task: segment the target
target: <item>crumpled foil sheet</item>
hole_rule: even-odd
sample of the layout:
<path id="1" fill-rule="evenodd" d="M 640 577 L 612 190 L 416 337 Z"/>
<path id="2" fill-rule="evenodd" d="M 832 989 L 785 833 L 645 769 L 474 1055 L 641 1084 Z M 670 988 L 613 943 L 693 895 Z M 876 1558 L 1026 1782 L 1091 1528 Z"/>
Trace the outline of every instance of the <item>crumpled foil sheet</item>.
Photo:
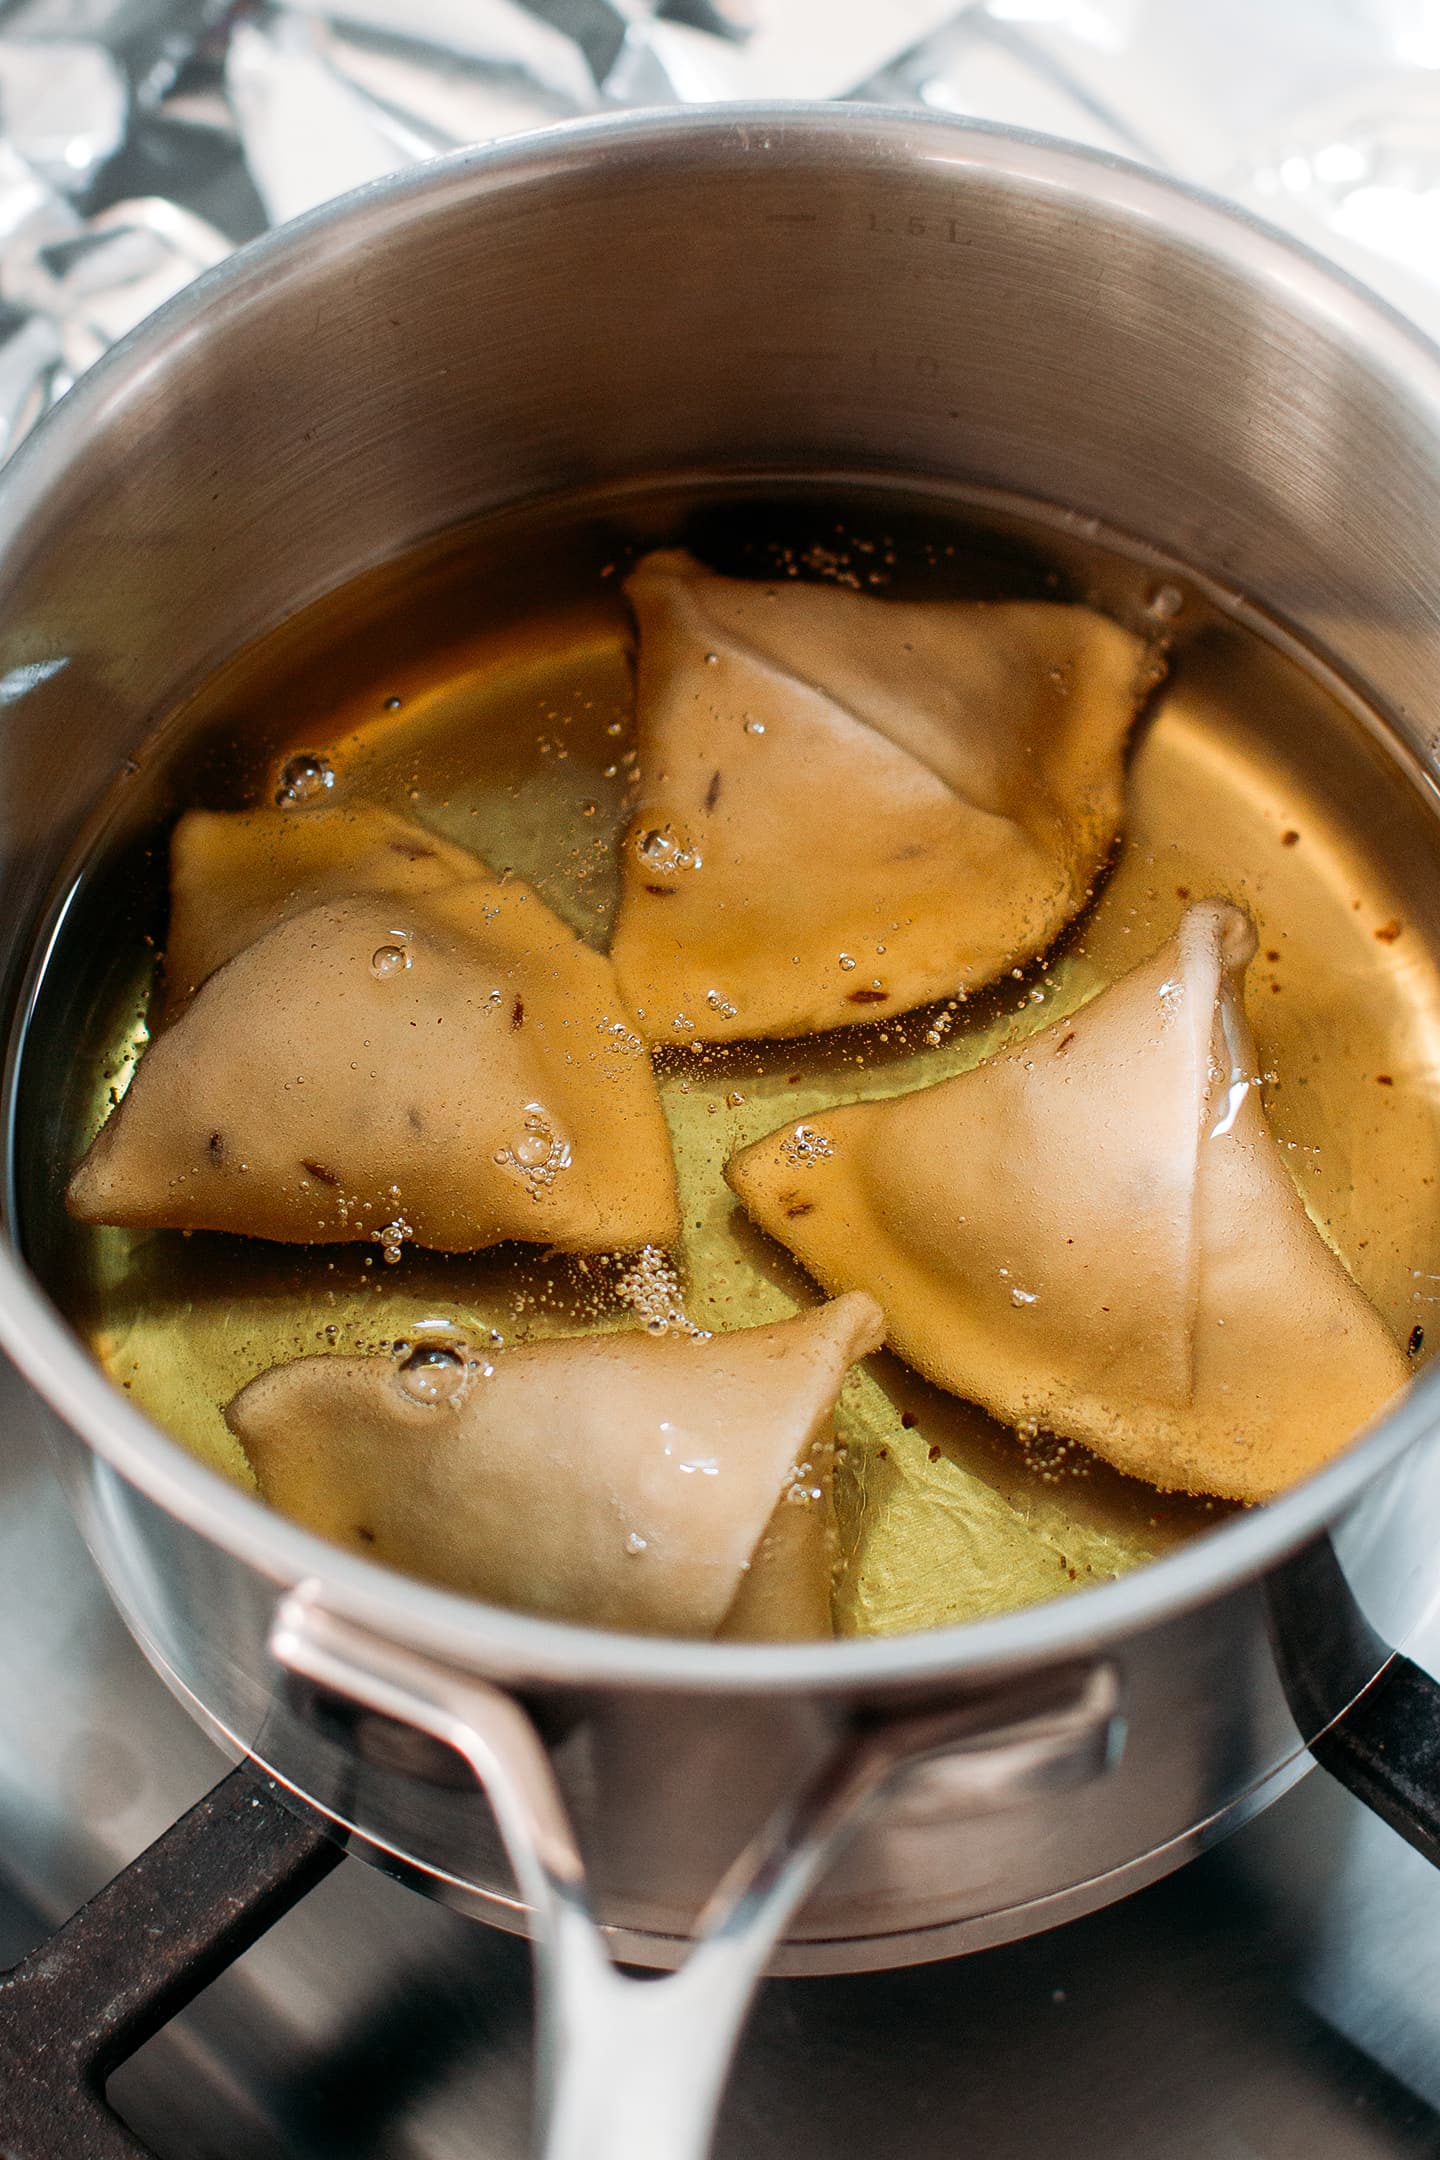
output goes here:
<path id="1" fill-rule="evenodd" d="M 1217 189 L 1300 233 L 1440 335 L 1440 0 L 1152 0 L 771 0 L 7 0 L 0 0 L 0 457 L 100 353 L 200 271 L 263 230 L 358 184 L 430 156 L 584 114 L 628 107 L 787 97 L 864 99 L 1012 122 L 1119 151 Z"/>

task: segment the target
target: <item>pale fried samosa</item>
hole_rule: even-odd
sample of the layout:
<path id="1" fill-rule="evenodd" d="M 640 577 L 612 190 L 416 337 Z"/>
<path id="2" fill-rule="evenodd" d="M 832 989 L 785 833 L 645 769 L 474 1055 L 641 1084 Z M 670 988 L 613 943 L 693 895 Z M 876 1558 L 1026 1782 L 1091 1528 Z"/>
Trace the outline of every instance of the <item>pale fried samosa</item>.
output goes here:
<path id="1" fill-rule="evenodd" d="M 472 1596 L 610 1628 L 703 1637 L 719 1632 L 773 1638 L 828 1634 L 833 1531 L 827 1492 L 836 1400 L 850 1366 L 880 1344 L 883 1317 L 868 1296 L 849 1296 L 789 1320 L 701 1340 L 623 1332 L 525 1345 L 488 1358 L 442 1346 L 411 1354 L 408 1364 L 381 1357 L 318 1356 L 270 1369 L 241 1391 L 226 1412 L 270 1504 L 321 1536 Z"/>
<path id="2" fill-rule="evenodd" d="M 1225 901 L 1190 907 L 1174 940 L 1071 1016 L 966 1073 L 905 1096 L 844 1107 L 758 1141 L 732 1159 L 726 1174 L 750 1214 L 794 1252 L 829 1290 L 865 1287 L 885 1306 L 889 1344 L 926 1376 L 1018 1426 L 1036 1426 L 1080 1440 L 1119 1468 L 1157 1486 L 1254 1502 L 1270 1498 L 1338 1452 L 1404 1383 L 1407 1364 L 1385 1325 L 1310 1219 L 1267 1125 L 1241 984 L 1256 943 L 1249 917 Z"/>
<path id="3" fill-rule="evenodd" d="M 474 858 L 378 812 L 344 828 L 333 812 L 273 813 L 195 828 L 180 850 L 181 965 L 175 983 L 201 985 L 147 1049 L 128 1090 L 71 1179 L 67 1204 L 82 1221 L 226 1231 L 290 1242 L 377 1239 L 393 1254 L 407 1241 L 446 1250 L 475 1250 L 512 1237 L 581 1252 L 671 1243 L 679 1231 L 674 1170 L 656 1086 L 642 1043 L 625 1021 L 611 968 L 517 879 L 499 880 Z M 202 901 L 198 880 L 207 859 L 232 910 Z M 254 940 L 225 955 L 230 924 Z M 360 883 L 372 871 L 392 886 Z"/>
<path id="4" fill-rule="evenodd" d="M 1051 603 L 894 602 L 824 584 L 741 582 L 713 574 L 681 552 L 646 557 L 626 584 L 637 622 L 641 798 L 624 843 L 622 904 L 611 951 L 623 992 L 652 1041 L 785 1036 L 875 1019 L 977 986 L 1045 950 L 1084 904 L 1121 824 L 1124 750 L 1142 688 L 1142 641 L 1089 608 Z"/>

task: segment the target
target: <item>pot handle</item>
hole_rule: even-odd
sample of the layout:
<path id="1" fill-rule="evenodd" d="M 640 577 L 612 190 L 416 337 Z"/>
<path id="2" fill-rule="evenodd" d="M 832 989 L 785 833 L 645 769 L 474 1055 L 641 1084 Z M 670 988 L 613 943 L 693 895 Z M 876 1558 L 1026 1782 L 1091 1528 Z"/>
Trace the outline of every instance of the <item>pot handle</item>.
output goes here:
<path id="1" fill-rule="evenodd" d="M 723 1877 L 700 1916 L 693 1945 L 678 1971 L 660 1978 L 632 1978 L 615 1965 L 590 1901 L 582 1855 L 544 1743 L 522 1704 L 498 1687 L 385 1640 L 329 1612 L 304 1585 L 280 1603 L 270 1642 L 277 1663 L 326 1692 L 431 1736 L 459 1754 L 487 1794 L 531 1919 L 539 2028 L 539 2117 L 544 2160 L 704 2160 L 728 2069 L 750 2001 L 784 1927 L 869 1802 L 912 1766 L 943 1757 L 946 1807 L 987 1813 L 1036 1792 L 1088 1781 L 1116 1761 L 1123 1736 L 1115 1671 L 1103 1663 L 1052 1674 L 1018 1707 L 1013 1693 L 941 1712 L 917 1711 L 879 1718 L 837 1714 L 832 1745 L 809 1781 L 779 1807 Z"/>
<path id="2" fill-rule="evenodd" d="M 1270 1631 L 1280 1677 L 1293 1714 L 1315 1760 L 1434 1865 L 1440 1866 L 1440 1682 L 1381 1638 L 1370 1625 L 1350 1587 L 1330 1536 L 1326 1533 L 1276 1568 L 1266 1582 Z"/>

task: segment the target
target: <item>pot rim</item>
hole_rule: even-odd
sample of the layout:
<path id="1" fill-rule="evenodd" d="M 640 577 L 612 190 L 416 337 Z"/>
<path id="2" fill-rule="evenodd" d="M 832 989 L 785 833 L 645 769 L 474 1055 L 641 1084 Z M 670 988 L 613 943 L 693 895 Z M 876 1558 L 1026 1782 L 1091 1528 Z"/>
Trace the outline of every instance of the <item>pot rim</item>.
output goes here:
<path id="1" fill-rule="evenodd" d="M 872 1691 L 943 1682 L 986 1685 L 1021 1667 L 1080 1658 L 1237 1587 L 1315 1536 L 1403 1453 L 1440 1429 L 1440 1366 L 1415 1378 L 1397 1404 L 1340 1456 L 1298 1487 L 1116 1580 L 1010 1613 L 920 1633 L 807 1644 L 734 1644 L 621 1634 L 501 1608 L 400 1574 L 296 1526 L 201 1462 L 123 1398 L 29 1272 L 8 1234 L 0 1244 L 0 1342 L 37 1392 L 105 1464 L 174 1517 L 283 1587 L 302 1582 L 327 1608 L 457 1665 L 522 1682 L 732 1693 Z M 1265 283 L 1364 348 L 1375 374 L 1397 378 L 1440 436 L 1440 348 L 1346 272 L 1242 209 L 1128 160 L 1030 132 L 885 108 L 783 102 L 623 114 L 576 121 L 439 158 L 349 192 L 250 244 L 201 276 L 109 351 L 29 437 L 0 478 L 0 570 L 54 485 L 53 468 L 83 458 L 87 437 L 142 387 L 157 365 L 311 264 L 317 246 L 332 254 L 464 202 L 593 170 L 598 181 L 666 159 L 746 162 L 763 155 L 900 172 L 917 162 L 1026 189 L 1056 190 L 1158 227 L 1243 278 Z"/>

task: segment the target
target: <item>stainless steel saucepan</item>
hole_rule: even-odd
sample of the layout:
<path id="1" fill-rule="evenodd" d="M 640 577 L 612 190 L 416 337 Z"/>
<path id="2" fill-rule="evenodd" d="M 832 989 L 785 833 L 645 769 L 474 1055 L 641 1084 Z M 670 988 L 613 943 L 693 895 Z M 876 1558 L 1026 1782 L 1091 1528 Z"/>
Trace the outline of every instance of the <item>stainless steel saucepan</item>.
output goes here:
<path id="1" fill-rule="evenodd" d="M 1099 518 L 1249 596 L 1355 681 L 1388 724 L 1363 746 L 1410 790 L 1392 838 L 1419 919 L 1440 925 L 1440 356 L 1346 278 L 1242 217 L 1137 169 L 1036 139 L 856 108 L 775 108 L 589 123 L 440 163 L 327 207 L 206 276 L 94 370 L 0 478 L 0 948 L 13 1041 L 66 850 L 153 723 L 236 649 L 312 599 L 464 519 L 575 490 L 694 473 L 845 473 L 993 486 Z M 536 1939 L 548 2063 L 544 2121 L 552 2160 L 680 2160 L 700 2154 L 745 2002 L 763 1970 L 830 1971 L 924 1959 L 1038 1930 L 1144 1884 L 1281 1793 L 1317 1748 L 1420 1841 L 1440 1835 L 1440 1801 L 1411 1773 L 1440 1726 L 1402 1647 L 1440 1592 L 1440 1376 L 1423 1376 L 1386 1422 L 1306 1486 L 1123 1580 L 1011 1616 L 914 1637 L 780 1648 L 631 1639 L 486 1608 L 330 1548 L 222 1481 L 144 1420 L 104 1379 L 8 1243 L 0 1251 L 0 1336 L 49 1410 L 60 1474 L 107 1583 L 157 1670 L 232 1754 L 250 1756 L 375 1860 Z M 642 1986 L 612 1959 L 680 1970 Z"/>

